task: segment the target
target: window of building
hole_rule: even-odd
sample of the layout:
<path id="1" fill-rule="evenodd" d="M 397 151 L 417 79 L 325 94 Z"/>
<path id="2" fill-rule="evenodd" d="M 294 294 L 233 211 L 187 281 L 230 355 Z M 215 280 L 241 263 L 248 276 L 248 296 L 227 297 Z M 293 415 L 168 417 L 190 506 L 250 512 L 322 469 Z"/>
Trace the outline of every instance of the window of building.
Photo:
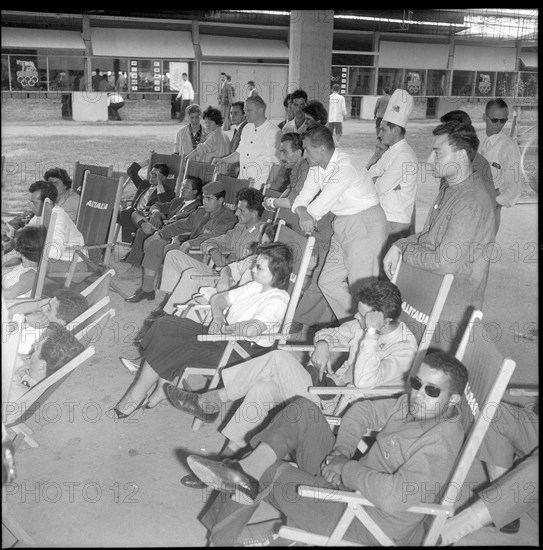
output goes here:
<path id="1" fill-rule="evenodd" d="M 475 71 L 454 71 L 453 73 L 451 95 L 454 96 L 474 96 L 474 81 Z"/>
<path id="2" fill-rule="evenodd" d="M 519 75 L 519 79 L 517 87 L 518 91 L 518 97 L 534 97 L 538 96 L 538 73 L 532 72 L 520 72 Z"/>
<path id="3" fill-rule="evenodd" d="M 517 81 L 518 73 L 514 72 L 498 72 L 496 75 L 496 82 L 495 97 L 511 97 L 515 96 L 515 90 L 517 86 Z"/>
<path id="4" fill-rule="evenodd" d="M 356 95 L 354 96 L 369 95 L 372 93 L 372 86 L 374 71 L 374 69 L 354 67 L 350 67 L 349 71 L 348 88 L 348 95 Z"/>
<path id="5" fill-rule="evenodd" d="M 446 95 L 446 70 L 428 70 L 427 73 L 426 96 L 441 96 Z"/>
<path id="6" fill-rule="evenodd" d="M 409 92 L 413 96 L 420 96 L 424 94 L 424 89 L 425 69 L 405 69 L 404 83 L 403 88 Z"/>
<path id="7" fill-rule="evenodd" d="M 476 75 L 476 80 L 475 91 L 474 95 L 478 97 L 489 97 L 494 96 L 495 85 L 495 81 L 496 73 L 487 71 L 479 71 Z"/>
<path id="8" fill-rule="evenodd" d="M 391 94 L 396 88 L 402 88 L 402 79 L 403 69 L 379 69 L 378 76 L 378 88 L 376 91 L 377 95 L 381 95 L 383 88 L 388 88 Z"/>

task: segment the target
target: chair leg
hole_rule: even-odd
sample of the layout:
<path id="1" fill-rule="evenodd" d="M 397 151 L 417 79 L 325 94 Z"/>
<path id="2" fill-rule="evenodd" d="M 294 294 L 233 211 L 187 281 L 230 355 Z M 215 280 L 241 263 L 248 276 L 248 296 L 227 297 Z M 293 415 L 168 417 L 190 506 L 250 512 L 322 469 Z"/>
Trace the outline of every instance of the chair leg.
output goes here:
<path id="1" fill-rule="evenodd" d="M 39 447 L 39 444 L 30 436 L 33 432 L 31 428 L 29 428 L 25 423 L 21 423 L 15 426 L 11 426 L 10 428 L 15 434 L 19 434 L 23 436 L 25 440 L 30 447 L 35 448 Z"/>

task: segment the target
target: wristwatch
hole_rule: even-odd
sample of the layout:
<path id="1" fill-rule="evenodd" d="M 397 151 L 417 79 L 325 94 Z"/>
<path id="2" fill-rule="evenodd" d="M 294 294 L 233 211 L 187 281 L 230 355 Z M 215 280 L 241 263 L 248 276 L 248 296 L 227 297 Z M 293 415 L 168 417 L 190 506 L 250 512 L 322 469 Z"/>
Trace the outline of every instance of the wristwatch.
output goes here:
<path id="1" fill-rule="evenodd" d="M 382 332 L 374 327 L 368 327 L 366 330 L 367 334 L 372 335 L 380 335 L 381 333 Z"/>

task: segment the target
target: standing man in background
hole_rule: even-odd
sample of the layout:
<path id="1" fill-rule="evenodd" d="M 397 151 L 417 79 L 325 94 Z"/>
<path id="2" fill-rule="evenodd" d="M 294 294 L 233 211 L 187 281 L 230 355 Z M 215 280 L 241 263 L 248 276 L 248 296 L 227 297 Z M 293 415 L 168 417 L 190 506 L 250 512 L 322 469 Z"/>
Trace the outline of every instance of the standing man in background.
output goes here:
<path id="1" fill-rule="evenodd" d="M 332 93 L 329 98 L 328 121 L 328 126 L 333 135 L 335 132 L 335 141 L 338 146 L 343 132 L 342 124 L 347 112 L 345 103 L 345 99 L 340 93 L 340 84 L 334 84 L 332 88 Z"/>
<path id="2" fill-rule="evenodd" d="M 220 75 L 220 81 L 218 103 L 220 107 L 224 122 L 223 126 L 223 130 L 228 131 L 230 128 L 230 110 L 234 97 L 234 88 L 230 81 L 232 79 L 223 72 Z"/>
<path id="3" fill-rule="evenodd" d="M 522 161 L 518 145 L 508 134 L 504 129 L 509 114 L 507 102 L 499 98 L 490 100 L 486 105 L 484 119 L 486 126 L 486 138 L 482 138 L 479 152 L 489 161 L 496 192 L 496 232 L 499 227 L 501 216 L 501 207 L 513 207 L 520 197 L 522 189 Z"/>
<path id="4" fill-rule="evenodd" d="M 194 91 L 192 85 L 188 79 L 188 74 L 183 72 L 182 77 L 182 81 L 179 92 L 176 98 L 176 101 L 180 101 L 180 108 L 179 121 L 180 123 L 184 121 L 187 106 L 194 101 Z"/>
<path id="5" fill-rule="evenodd" d="M 379 97 L 375 105 L 374 112 L 374 116 L 376 123 L 376 131 L 378 136 L 382 119 L 387 107 L 388 103 L 390 99 L 390 88 L 383 88 L 383 96 Z"/>

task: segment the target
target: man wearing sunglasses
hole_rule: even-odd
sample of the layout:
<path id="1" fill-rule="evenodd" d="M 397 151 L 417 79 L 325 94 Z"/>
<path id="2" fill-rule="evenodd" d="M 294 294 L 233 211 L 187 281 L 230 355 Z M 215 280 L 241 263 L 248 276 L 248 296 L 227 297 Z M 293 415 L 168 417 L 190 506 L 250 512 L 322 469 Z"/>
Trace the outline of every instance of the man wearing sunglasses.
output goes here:
<path id="1" fill-rule="evenodd" d="M 428 355 L 410 379 L 410 391 L 400 397 L 360 401 L 351 406 L 343 417 L 336 439 L 319 406 L 306 398 L 298 397 L 276 415 L 267 427 L 251 439 L 252 452 L 237 462 L 224 463 L 193 455 L 187 458 L 188 466 L 207 485 L 224 493 L 234 493 L 231 500 L 218 495 L 201 520 L 211 531 L 210 541 L 216 546 L 243 542 L 243 529 L 250 520 L 263 496 L 260 492 L 267 493 L 265 499 L 286 516 L 288 523 L 302 529 L 325 535 L 331 534 L 345 508 L 345 504 L 297 497 L 295 488 L 299 485 L 356 490 L 375 504 L 365 512 L 399 545 L 420 545 L 424 532 L 424 516 L 406 512 L 409 507 L 422 502 L 433 503 L 436 498 L 436 490 L 444 486 L 453 468 L 464 437 L 458 405 L 467 382 L 467 369 L 454 357 L 440 351 Z M 359 522 L 353 522 L 346 535 L 347 540 L 363 545 L 379 545 L 378 540 Z M 361 458 L 356 458 L 357 446 L 368 431 L 377 431 L 375 442 Z M 295 456 L 298 468 L 282 461 L 288 456 Z"/>
<path id="2" fill-rule="evenodd" d="M 485 110 L 484 119 L 486 126 L 486 137 L 481 141 L 480 152 L 490 163 L 496 192 L 496 232 L 499 227 L 501 216 L 501 207 L 513 207 L 521 196 L 523 178 L 522 163 L 520 152 L 518 145 L 504 129 L 509 114 L 508 105 L 504 100 L 498 98 L 488 101 Z"/>

